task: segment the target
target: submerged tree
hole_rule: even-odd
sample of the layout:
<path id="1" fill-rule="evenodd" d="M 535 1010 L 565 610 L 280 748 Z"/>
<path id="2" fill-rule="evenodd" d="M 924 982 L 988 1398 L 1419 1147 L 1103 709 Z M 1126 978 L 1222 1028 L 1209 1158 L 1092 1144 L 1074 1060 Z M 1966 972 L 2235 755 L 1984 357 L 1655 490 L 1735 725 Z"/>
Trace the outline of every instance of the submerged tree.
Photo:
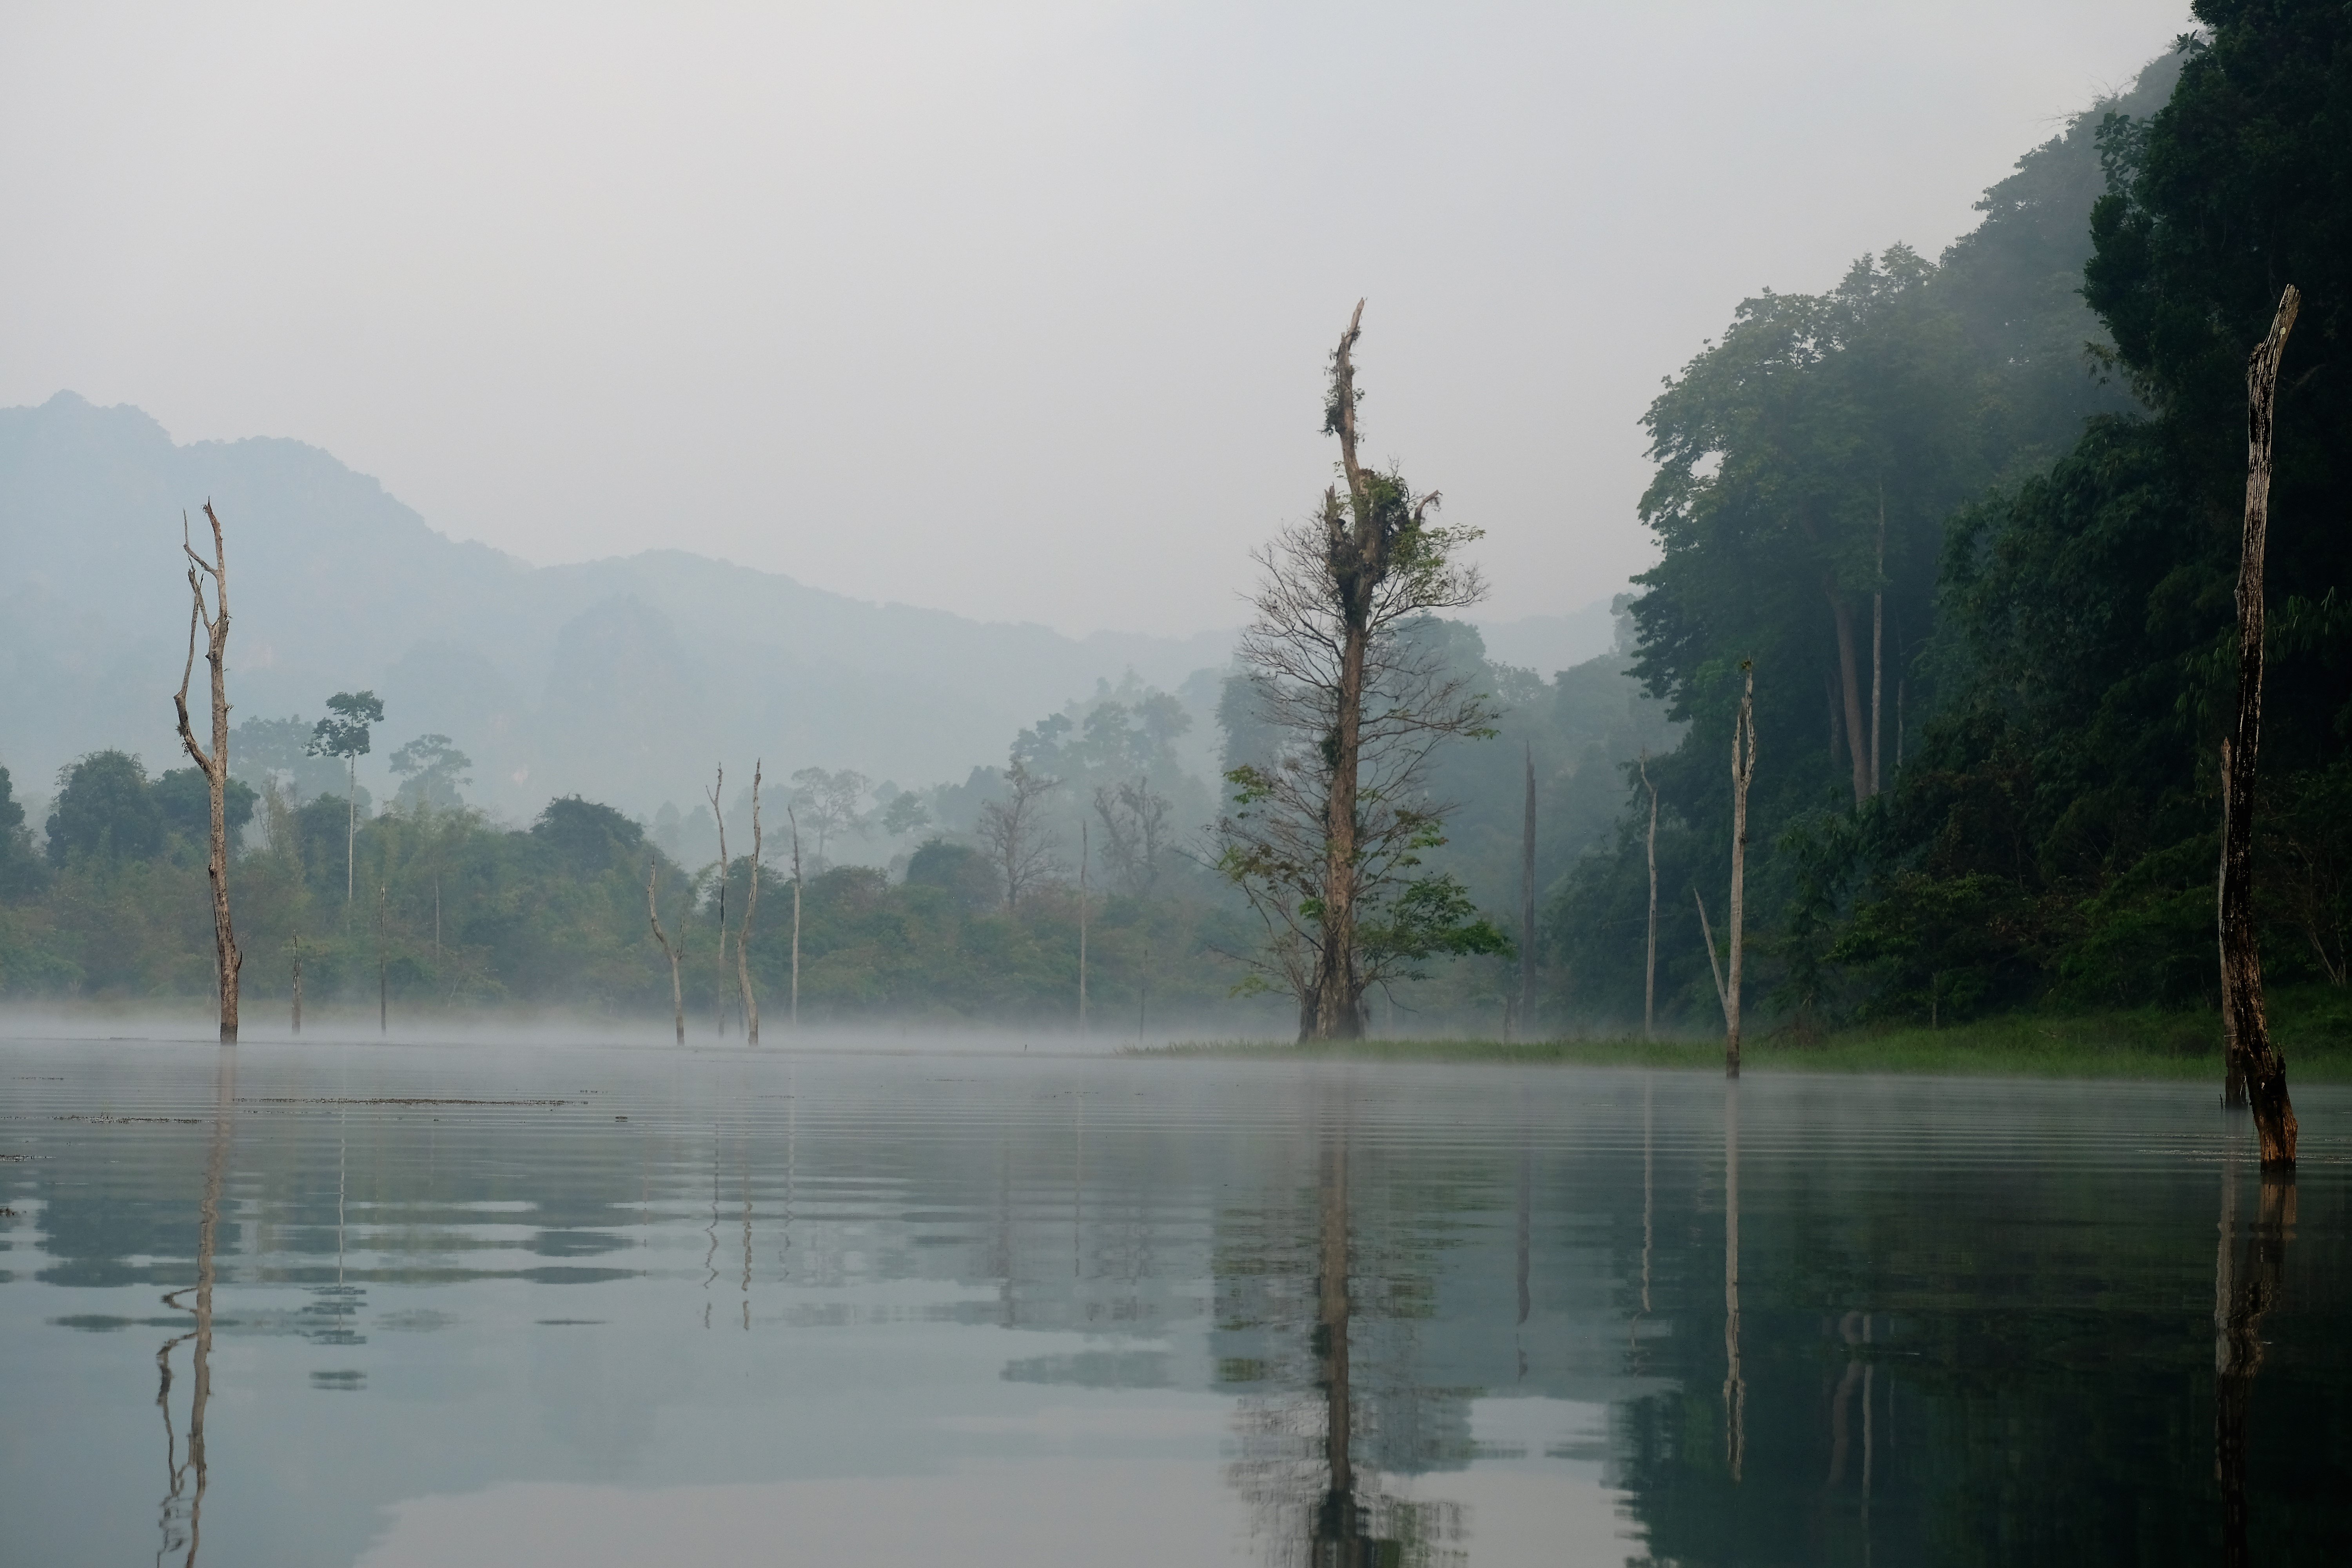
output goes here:
<path id="1" fill-rule="evenodd" d="M 756 1047 L 759 1042 L 759 1016 L 748 963 L 748 952 L 758 900 L 762 856 L 762 839 L 761 816 L 761 764 L 755 759 L 755 774 L 751 795 L 753 848 L 750 860 L 745 906 L 736 936 L 737 977 L 745 1023 L 747 1046 Z M 727 872 L 722 862 L 722 880 Z"/>
<path id="2" fill-rule="evenodd" d="M 668 965 L 673 998 L 675 1039 L 678 1047 L 685 1045 L 681 969 L 685 954 L 683 922 L 678 939 L 675 943 L 665 931 L 658 919 L 656 895 L 660 861 L 657 856 L 650 864 L 646 889 L 648 917 L 652 931 Z"/>
<path id="3" fill-rule="evenodd" d="M 173 698 L 180 740 L 191 759 L 206 778 L 209 804 L 207 874 L 212 894 L 219 1005 L 219 1039 L 224 1044 L 235 1044 L 238 1037 L 239 975 L 243 960 L 235 937 L 226 878 L 227 843 L 226 803 L 229 779 L 229 705 L 226 691 L 226 651 L 231 618 L 226 598 L 225 543 L 222 526 L 209 500 L 203 508 L 212 531 L 214 549 L 210 562 L 192 550 L 184 516 L 184 544 L 192 604 L 188 648 L 182 685 Z M 200 627 L 205 634 L 211 697 L 211 747 L 209 753 L 195 737 L 189 712 L 188 694 Z M 212 584 L 209 608 L 205 586 L 207 577 Z"/>
<path id="4" fill-rule="evenodd" d="M 2270 1040 L 2263 1005 L 2261 956 L 2254 924 L 2252 873 L 2253 823 L 2264 664 L 2264 563 L 2278 367 L 2301 300 L 2291 284 L 2284 289 L 2270 331 L 2248 364 L 2248 463 L 2240 576 L 2236 592 L 2239 629 L 2238 687 L 2232 732 L 2221 745 L 2225 822 L 2218 896 L 2221 983 L 2231 1074 L 2242 1084 L 2253 1111 L 2265 1167 L 2290 1167 L 2295 1163 L 2297 1131 L 2282 1059 Z"/>
<path id="5" fill-rule="evenodd" d="M 1753 663 L 1743 659 L 1745 689 L 1738 710 L 1732 745 L 1733 811 L 1733 847 L 1730 880 L 1727 973 L 1724 995 L 1727 1022 L 1727 1074 L 1738 1077 L 1740 1064 L 1741 999 L 1745 920 L 1745 867 L 1748 831 L 1748 797 L 1756 765 L 1756 740 Z"/>
<path id="6" fill-rule="evenodd" d="M 1454 557 L 1480 531 L 1433 525 L 1437 493 L 1415 494 L 1399 472 L 1370 469 L 1360 459 L 1352 350 L 1360 333 L 1361 300 L 1332 356 L 1325 429 L 1339 440 L 1342 484 L 1327 488 L 1318 517 L 1286 529 L 1257 555 L 1263 576 L 1238 652 L 1264 732 L 1274 738 L 1275 755 L 1229 770 L 1233 810 L 1220 825 L 1220 869 L 1248 899 L 1267 931 L 1268 948 L 1253 959 L 1262 983 L 1284 984 L 1299 1001 L 1301 1039 L 1355 1038 L 1364 1032 L 1366 991 L 1433 955 L 1509 952 L 1510 940 L 1475 910 L 1458 880 L 1422 871 L 1422 855 L 1442 844 L 1446 807 L 1427 796 L 1424 773 L 1433 748 L 1452 736 L 1490 737 L 1491 702 L 1410 634 L 1417 618 L 1477 603 L 1486 594 L 1481 574 Z"/>
<path id="7" fill-rule="evenodd" d="M 371 724 L 383 721 L 383 703 L 370 690 L 356 692 L 339 692 L 327 700 L 331 715 L 317 721 L 308 750 L 311 755 L 341 757 L 347 766 L 347 912 L 355 892 L 356 786 L 356 758 L 371 752 Z"/>

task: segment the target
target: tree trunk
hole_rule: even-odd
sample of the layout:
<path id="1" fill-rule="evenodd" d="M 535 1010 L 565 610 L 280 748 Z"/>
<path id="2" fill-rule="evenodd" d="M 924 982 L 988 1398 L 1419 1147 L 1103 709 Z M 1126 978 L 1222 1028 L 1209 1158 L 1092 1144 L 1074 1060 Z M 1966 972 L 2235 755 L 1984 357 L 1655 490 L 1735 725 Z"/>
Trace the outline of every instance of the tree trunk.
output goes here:
<path id="1" fill-rule="evenodd" d="M 299 933 L 294 939 L 292 982 L 291 1033 L 298 1037 L 301 1035 L 303 1001 L 301 960 Z"/>
<path id="2" fill-rule="evenodd" d="M 1657 927 L 1657 876 L 1655 849 L 1658 802 L 1656 789 L 1646 772 L 1646 749 L 1639 758 L 1641 779 L 1651 799 L 1645 847 L 1648 874 L 1648 910 L 1645 948 L 1643 1040 L 1654 1038 L 1654 989 Z"/>
<path id="3" fill-rule="evenodd" d="M 387 897 L 385 886 L 379 884 L 379 930 L 378 936 L 380 1036 L 388 1034 L 388 962 L 386 946 Z"/>
<path id="4" fill-rule="evenodd" d="M 674 1023 L 676 1043 L 682 1047 L 685 1041 L 683 1013 L 681 966 L 684 931 L 682 926 L 679 946 L 674 947 L 658 921 L 656 896 L 659 863 L 657 858 L 650 864 L 647 891 L 649 924 L 668 964 L 673 983 Z"/>
<path id="5" fill-rule="evenodd" d="M 1089 825 L 1081 818 L 1081 858 L 1078 871 L 1079 923 L 1078 930 L 1077 1024 L 1080 1036 L 1085 1036 L 1087 1019 L 1087 946 L 1088 926 L 1087 892 L 1087 863 L 1090 854 Z"/>
<path id="6" fill-rule="evenodd" d="M 1355 963 L 1358 795 L 1363 680 L 1369 637 L 1360 601 L 1349 604 L 1332 745 L 1332 764 L 1325 817 L 1326 865 L 1319 961 L 1309 1039 L 1354 1039 L 1363 1034 L 1360 988 Z"/>
<path id="7" fill-rule="evenodd" d="M 1727 1019 L 1727 1075 L 1737 1078 L 1740 1063 L 1741 982 L 1744 945 L 1744 863 L 1748 835 L 1748 796 L 1755 768 L 1755 734 L 1752 661 L 1742 660 L 1747 683 L 1738 716 L 1733 746 L 1734 839 L 1730 889 L 1727 974 L 1724 987 Z"/>
<path id="8" fill-rule="evenodd" d="M 1857 651 L 1851 607 L 1836 589 L 1832 580 L 1824 579 L 1823 589 L 1832 608 L 1838 649 L 1838 682 L 1855 802 L 1858 805 L 1871 795 L 1871 783 L 1867 742 L 1863 720 Z"/>
<path id="9" fill-rule="evenodd" d="M 1881 586 L 1873 594 L 1872 662 L 1870 725 L 1869 779 L 1871 795 L 1876 796 L 1881 791 L 1881 729 L 1883 710 L 1884 582 L 1885 578 L 1885 520 L 1884 486 L 1880 491 L 1879 521 L 1877 543 L 1877 568 Z"/>
<path id="10" fill-rule="evenodd" d="M 1525 796 L 1522 852 L 1522 929 L 1517 1018 L 1522 1031 L 1528 1031 L 1531 1012 L 1537 934 L 1535 879 L 1537 822 L 1537 791 L 1530 743 L 1525 750 Z"/>
<path id="11" fill-rule="evenodd" d="M 1326 547 L 1341 609 L 1342 643 L 1332 732 L 1328 739 L 1330 771 L 1324 825 L 1326 856 L 1320 945 L 1311 1015 L 1303 1037 L 1349 1040 L 1363 1035 L 1361 988 L 1356 966 L 1356 908 L 1360 726 L 1372 591 L 1386 570 L 1379 523 L 1357 451 L 1351 351 L 1359 332 L 1363 302 L 1359 300 L 1334 358 L 1334 405 L 1352 519 L 1345 519 L 1336 489 L 1326 490 L 1324 519 Z"/>
<path id="12" fill-rule="evenodd" d="M 745 908 L 736 933 L 737 976 L 745 1023 L 747 1047 L 756 1047 L 759 1043 L 759 1018 L 756 1000 L 748 966 L 748 949 L 756 911 L 762 852 L 762 835 L 761 815 L 761 766 L 756 759 L 752 796 L 752 823 L 755 844 L 750 864 Z"/>
<path id="13" fill-rule="evenodd" d="M 2299 294 L 2291 285 L 2284 290 L 2269 333 L 2250 359 L 2248 369 L 2249 455 L 2241 574 L 2236 593 L 2240 636 L 2238 691 L 2233 734 L 2222 746 L 2225 821 L 2219 895 L 2221 978 L 2230 1058 L 2243 1079 L 2255 1120 L 2265 1169 L 2289 1168 L 2295 1163 L 2297 1130 L 2282 1060 L 2269 1038 L 2264 1013 L 2260 954 L 2253 916 L 2252 858 L 2264 650 L 2264 563 L 2276 382 L 2281 356 L 2299 306 Z"/>
<path id="14" fill-rule="evenodd" d="M 347 871 L 346 932 L 348 936 L 350 912 L 355 899 L 356 756 L 347 755 Z"/>
<path id="15" fill-rule="evenodd" d="M 209 562 L 193 551 L 184 513 L 184 552 L 187 557 L 192 605 L 188 650 L 181 688 L 173 698 L 179 735 L 186 752 L 206 779 L 208 789 L 208 873 L 215 933 L 219 1040 L 231 1045 L 238 1040 L 241 953 L 235 936 L 226 874 L 228 855 L 225 800 L 229 773 L 229 705 L 226 691 L 226 649 L 231 620 L 226 588 L 226 555 L 223 528 L 209 500 L 203 507 L 213 534 L 214 552 Z M 199 627 L 205 632 L 211 699 L 211 747 L 209 752 L 196 741 L 187 702 Z M 212 580 L 212 613 L 207 613 L 205 579 Z"/>
<path id="16" fill-rule="evenodd" d="M 719 871 L 717 899 L 718 947 L 718 989 L 715 994 L 717 1038 L 725 1038 L 725 999 L 728 978 L 727 952 L 728 942 L 726 900 L 730 866 L 726 847 L 722 804 L 723 763 L 717 768 L 714 786 L 707 793 L 714 809 L 719 842 Z"/>
<path id="17" fill-rule="evenodd" d="M 793 898 L 788 1010 L 788 1026 L 793 1029 L 797 1029 L 803 875 L 796 817 L 793 808 L 788 805 L 788 821 L 791 830 Z"/>

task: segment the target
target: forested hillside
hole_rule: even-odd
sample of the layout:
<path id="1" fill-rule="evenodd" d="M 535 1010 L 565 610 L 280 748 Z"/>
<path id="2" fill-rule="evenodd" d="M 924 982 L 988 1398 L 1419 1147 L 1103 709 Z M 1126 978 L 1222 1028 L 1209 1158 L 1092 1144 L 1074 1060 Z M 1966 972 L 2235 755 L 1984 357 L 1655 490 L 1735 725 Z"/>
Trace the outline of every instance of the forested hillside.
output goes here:
<path id="1" fill-rule="evenodd" d="M 2272 607 L 2258 874 L 2266 960 L 2278 978 L 2344 984 L 2352 882 L 2352 384 L 2340 365 L 2352 320 L 2352 15 L 2337 5 L 2210 3 L 2197 7 L 2204 27 L 2117 100 L 2095 106 L 1986 195 L 1980 226 L 1932 262 L 1899 246 L 1861 261 L 1827 293 L 1751 299 L 1654 401 L 1646 418 L 1657 473 L 1642 506 L 1663 558 L 1641 581 L 1639 674 L 1691 729 L 1660 764 L 1661 992 L 1687 1027 L 1707 1028 L 1716 1005 L 1693 891 L 1715 900 L 1729 872 L 1731 732 L 1740 661 L 1754 660 L 1760 761 L 1750 815 L 1748 950 L 1769 1015 L 1800 1029 L 1853 1016 L 1941 1019 L 2021 1004 L 2210 1005 L 2217 988 L 2214 927 L 2219 742 L 2235 696 L 2233 594 L 2245 477 L 2245 361 L 2291 281 L 2305 300 L 2283 370 L 2268 582 Z M 1639 1020 L 1647 889 L 1642 817 L 1628 815 L 1612 848 L 1578 865 L 1546 906 L 1559 1004 L 1573 1014 Z"/>

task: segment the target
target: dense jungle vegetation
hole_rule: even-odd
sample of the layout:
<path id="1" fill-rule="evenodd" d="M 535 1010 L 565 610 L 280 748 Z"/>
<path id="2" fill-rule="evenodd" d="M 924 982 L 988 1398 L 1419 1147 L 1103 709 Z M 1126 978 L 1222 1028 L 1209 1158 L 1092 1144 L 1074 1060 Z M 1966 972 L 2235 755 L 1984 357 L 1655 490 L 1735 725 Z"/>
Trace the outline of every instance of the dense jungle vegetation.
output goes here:
<path id="1" fill-rule="evenodd" d="M 2202 27 L 2120 100 L 2084 114 L 1985 196 L 1980 225 L 1933 264 L 1898 246 L 1862 261 L 1829 293 L 1751 299 L 1654 402 L 1646 419 L 1659 468 L 1642 506 L 1664 558 L 1640 583 L 1641 676 L 1691 727 L 1654 772 L 1663 795 L 1661 984 L 1695 1019 L 1715 1005 L 1690 892 L 1726 881 L 1734 669 L 1755 659 L 1762 762 L 1752 811 L 1749 899 L 1768 1006 L 1800 1027 L 1855 1016 L 1930 1020 L 2021 1005 L 2212 1005 L 2219 744 L 2235 694 L 2233 604 L 2246 468 L 2244 365 L 2290 281 L 2306 302 L 2282 372 L 2269 570 L 2271 612 L 2257 877 L 2266 962 L 2277 981 L 2344 984 L 2352 884 L 2352 381 L 2344 369 L 2352 310 L 2352 13 L 2335 4 L 2212 0 L 2196 7 Z M 1580 1009 L 1638 1018 L 1647 885 L 1643 846 L 1630 819 L 1612 850 L 1580 861 L 1548 905 L 1546 932 Z M 1884 666 L 1872 661 L 1874 601 L 1884 607 Z"/>
<path id="2" fill-rule="evenodd" d="M 1649 803 L 1634 759 L 1656 785 L 1661 1023 L 1704 1035 L 1720 1020 L 1694 894 L 1716 910 L 1729 873 L 1730 737 L 1741 661 L 1755 667 L 1759 750 L 1748 871 L 1750 1007 L 1796 1036 L 1854 1021 L 1941 1023 L 2021 1007 L 2193 1009 L 2212 1005 L 2219 741 L 2233 699 L 2233 606 L 2244 474 L 2244 362 L 2289 281 L 2305 300 L 2281 376 L 2258 886 L 2267 963 L 2278 983 L 2346 985 L 2352 897 L 2352 388 L 2343 366 L 2352 290 L 2352 11 L 2314 0 L 2208 0 L 2196 35 L 2026 157 L 1981 200 L 1979 225 L 1934 259 L 1893 243 L 1820 294 L 1760 294 L 1671 380 L 1644 416 L 1656 474 L 1640 506 L 1662 554 L 1624 605 L 1619 652 L 1553 676 L 1492 664 L 1469 626 L 1427 619 L 1407 628 L 1494 695 L 1497 734 L 1443 752 L 1430 787 L 1454 808 L 1429 860 L 1517 936 L 1524 767 L 1538 774 L 1541 1028 L 1622 1028 L 1642 1018 Z M 1014 736 L 1004 763 L 921 791 L 811 768 L 768 781 L 750 959 L 770 1023 L 783 1015 L 792 968 L 788 805 L 802 835 L 802 1016 L 1074 1022 L 1084 859 L 1090 1004 L 1106 1032 L 1166 1020 L 1285 1025 L 1282 1006 L 1233 1000 L 1255 931 L 1203 835 L 1220 807 L 1196 725 L 1228 768 L 1264 746 L 1236 684 L 1189 696 L 1107 686 Z M 709 809 L 639 819 L 574 796 L 515 827 L 466 806 L 457 743 L 419 736 L 398 795 L 377 810 L 299 721 L 248 719 L 237 732 L 236 907 L 252 1003 L 287 995 L 298 942 L 312 1001 L 373 1005 L 379 980 L 400 1006 L 549 1004 L 638 1014 L 667 1011 L 669 971 L 647 923 L 647 877 L 666 931 L 683 941 L 688 1011 L 705 1035 L 734 988 L 718 956 L 720 889 L 736 931 L 753 876 L 745 757 L 727 774 L 725 877 Z M 125 1000 L 204 995 L 213 986 L 198 774 L 100 751 L 68 768 L 38 825 L 0 770 L 0 995 Z M 1499 1026 L 1514 960 L 1435 962 L 1375 1024 Z M 1042 791 L 1007 839 L 1024 778 Z"/>

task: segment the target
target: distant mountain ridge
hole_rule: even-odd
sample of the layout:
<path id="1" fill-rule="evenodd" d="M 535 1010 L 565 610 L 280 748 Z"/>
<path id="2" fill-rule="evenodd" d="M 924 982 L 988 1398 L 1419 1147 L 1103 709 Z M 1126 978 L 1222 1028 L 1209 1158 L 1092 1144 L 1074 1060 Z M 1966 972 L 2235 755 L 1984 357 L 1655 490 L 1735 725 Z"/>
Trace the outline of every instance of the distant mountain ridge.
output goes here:
<path id="1" fill-rule="evenodd" d="M 184 657 L 188 605 L 177 525 L 210 498 L 227 529 L 233 617 L 231 691 L 239 717 L 316 716 L 331 691 L 373 687 L 388 706 L 372 763 L 416 733 L 445 732 L 476 760 L 470 798 L 522 816 L 553 795 L 579 792 L 643 813 L 667 800 L 690 804 L 719 758 L 743 772 L 764 755 L 772 779 L 806 765 L 848 766 L 909 784 L 961 777 L 974 763 L 997 760 L 1019 728 L 1129 671 L 1168 689 L 1227 660 L 1231 632 L 1175 638 L 1104 632 L 1078 640 L 1034 625 L 993 624 L 903 605 L 863 603 L 768 573 L 672 550 L 548 568 L 441 534 L 377 483 L 315 447 L 283 438 L 176 444 L 155 420 L 132 406 L 100 408 L 67 391 L 36 407 L 0 408 L 0 545 L 13 571 L 0 584 L 0 763 L 37 792 L 72 757 L 105 745 L 140 751 L 152 770 L 175 764 L 169 700 Z"/>

